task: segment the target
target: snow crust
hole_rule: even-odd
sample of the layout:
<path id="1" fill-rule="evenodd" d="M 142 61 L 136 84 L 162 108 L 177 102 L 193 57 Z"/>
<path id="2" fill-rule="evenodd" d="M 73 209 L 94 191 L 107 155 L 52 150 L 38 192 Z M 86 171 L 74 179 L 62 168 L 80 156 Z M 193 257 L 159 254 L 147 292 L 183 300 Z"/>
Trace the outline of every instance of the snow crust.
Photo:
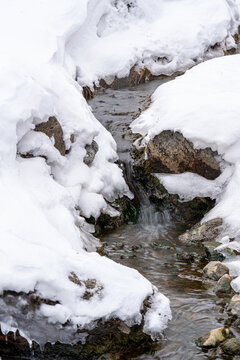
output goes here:
<path id="1" fill-rule="evenodd" d="M 101 211 L 116 216 L 116 212 L 106 201 L 110 202 L 119 196 L 132 196 L 123 178 L 121 169 L 114 163 L 117 159 L 116 144 L 111 136 L 95 118 L 82 95 L 82 87 L 75 82 L 75 65 L 68 51 L 68 46 L 74 35 L 86 27 L 84 23 L 88 17 L 90 8 L 96 5 L 96 1 L 78 0 L 43 0 L 35 2 L 31 0 L 11 0 L 1 3 L 0 22 L 0 32 L 5 35 L 0 37 L 1 56 L 0 61 L 0 111 L 1 115 L 0 130 L 0 215 L 0 294 L 9 291 L 29 293 L 33 292 L 41 298 L 55 301 L 55 305 L 41 304 L 38 314 L 44 317 L 59 330 L 68 322 L 74 328 L 88 326 L 100 318 L 106 320 L 112 317 L 117 317 L 132 324 L 141 322 L 142 301 L 147 297 L 152 295 L 152 302 L 158 294 L 149 281 L 134 270 L 120 265 L 93 252 L 85 252 L 94 250 L 99 243 L 91 234 L 94 230 L 92 226 L 86 223 L 83 216 L 97 218 Z M 64 140 L 68 153 L 63 157 L 54 146 L 54 140 L 39 132 L 34 131 L 36 125 L 47 121 L 50 116 L 55 116 L 62 127 Z M 26 330 L 14 315 L 5 312 L 1 303 L 0 320 L 2 330 L 7 333 L 10 329 L 19 329 L 29 341 L 33 339 L 32 327 Z M 86 154 L 85 146 L 92 143 L 93 139 L 97 142 L 99 149 L 91 165 L 87 166 L 82 160 Z M 83 299 L 86 288 L 85 282 L 90 279 L 96 279 L 96 285 L 89 300 Z M 162 301 L 161 310 L 170 316 L 169 303 Z M 161 331 L 166 325 L 165 318 L 163 322 L 159 321 L 153 331 Z M 71 274 L 80 279 L 78 284 L 71 280 Z M 99 16 L 97 11 L 92 13 L 93 23 Z M 151 333 L 151 320 L 144 329 Z M 32 154 L 32 158 L 23 158 L 20 154 Z M 56 342 L 58 337 L 43 339 Z M 106 6 L 107 2 L 101 1 L 102 7 Z M 82 53 L 84 48 L 79 44 Z"/>
<path id="2" fill-rule="evenodd" d="M 77 73 L 79 84 L 98 84 L 99 79 L 104 78 L 107 83 L 111 83 L 115 75 L 120 78 L 128 76 L 130 70 L 135 64 L 139 68 L 148 68 L 153 75 L 165 74 L 170 75 L 178 71 L 184 71 L 203 60 L 221 55 L 227 50 L 237 47 L 231 35 L 236 34 L 239 23 L 239 0 L 203 0 L 199 1 L 189 0 L 134 0 L 130 2 L 125 0 L 114 1 L 110 0 L 89 0 L 87 8 L 87 16 L 82 26 L 75 34 L 68 43 L 68 50 L 78 68 Z"/>

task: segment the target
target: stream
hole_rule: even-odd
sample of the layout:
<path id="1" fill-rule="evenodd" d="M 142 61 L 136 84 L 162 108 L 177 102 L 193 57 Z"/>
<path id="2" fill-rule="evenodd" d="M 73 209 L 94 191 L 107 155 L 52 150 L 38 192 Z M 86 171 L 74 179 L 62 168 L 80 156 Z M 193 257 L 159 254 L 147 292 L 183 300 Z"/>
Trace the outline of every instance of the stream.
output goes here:
<path id="1" fill-rule="evenodd" d="M 138 224 L 125 225 L 103 236 L 102 241 L 106 242 L 106 250 L 109 257 L 122 264 L 136 269 L 153 283 L 165 295 L 170 299 L 173 318 L 168 327 L 154 354 L 144 354 L 140 356 L 131 355 L 124 359 L 165 360 L 222 359 L 208 353 L 204 353 L 195 345 L 194 340 L 211 330 L 215 328 L 223 326 L 224 316 L 221 312 L 221 307 L 216 305 L 217 297 L 211 285 L 202 279 L 202 269 L 205 264 L 201 260 L 201 249 L 195 247 L 186 249 L 178 242 L 178 237 L 183 231 L 184 224 L 173 223 L 168 213 L 158 213 L 143 195 L 139 197 L 146 199 L 142 202 Z M 159 86 L 172 78 L 164 78 L 128 89 L 116 90 L 109 89 L 100 91 L 98 95 L 89 102 L 95 116 L 112 134 L 117 144 L 120 161 L 126 164 L 132 163 L 129 152 L 132 142 L 128 128 L 134 117 L 144 105 L 144 101 Z M 195 252 L 195 262 L 188 262 L 180 259 L 183 252 Z"/>

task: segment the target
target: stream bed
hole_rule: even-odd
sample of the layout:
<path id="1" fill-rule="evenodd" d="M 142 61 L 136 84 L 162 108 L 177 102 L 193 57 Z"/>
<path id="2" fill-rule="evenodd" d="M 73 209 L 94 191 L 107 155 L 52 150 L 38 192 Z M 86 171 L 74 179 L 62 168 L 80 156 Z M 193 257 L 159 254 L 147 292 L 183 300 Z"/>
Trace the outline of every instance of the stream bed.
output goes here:
<path id="1" fill-rule="evenodd" d="M 144 354 L 137 358 L 142 360 L 165 359 L 169 360 L 222 359 L 208 353 L 204 353 L 195 345 L 194 340 L 200 336 L 215 328 L 223 326 L 224 318 L 220 306 L 216 305 L 217 297 L 211 284 L 202 278 L 202 269 L 205 264 L 201 259 L 201 248 L 185 248 L 178 242 L 178 237 L 183 231 L 184 224 L 179 224 L 172 222 L 168 213 L 157 213 L 147 200 L 142 203 L 138 224 L 125 225 L 104 236 L 101 240 L 106 242 L 106 250 L 109 257 L 117 262 L 136 269 L 153 283 L 165 295 L 170 299 L 173 318 L 158 347 L 154 354 Z M 164 78 L 128 89 L 116 90 L 103 90 L 93 99 L 89 103 L 96 117 L 112 134 L 117 143 L 120 160 L 125 163 L 131 163 L 130 151 L 132 140 L 129 131 L 129 125 L 145 104 L 147 97 L 152 94 L 157 87 L 172 79 Z M 181 254 L 185 252 L 195 252 L 195 261 L 189 263 L 182 259 Z M 137 359 L 133 356 L 129 355 L 129 359 Z"/>

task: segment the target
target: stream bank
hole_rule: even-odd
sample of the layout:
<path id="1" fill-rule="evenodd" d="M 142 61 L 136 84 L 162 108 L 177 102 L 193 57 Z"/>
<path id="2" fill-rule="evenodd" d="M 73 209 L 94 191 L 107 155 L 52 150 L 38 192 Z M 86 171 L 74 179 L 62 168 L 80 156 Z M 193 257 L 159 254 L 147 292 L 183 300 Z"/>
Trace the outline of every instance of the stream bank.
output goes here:
<path id="1" fill-rule="evenodd" d="M 135 182 L 132 171 L 133 162 L 130 153 L 134 139 L 136 140 L 129 130 L 129 126 L 135 116 L 140 113 L 143 108 L 147 106 L 149 97 L 157 87 L 173 78 L 165 78 L 136 86 L 131 88 L 118 90 L 104 89 L 90 102 L 94 115 L 111 133 L 117 143 L 120 164 L 125 171 L 126 179 L 137 197 L 140 207 L 140 214 L 137 223 L 131 222 L 105 234 L 101 239 L 106 244 L 104 250 L 110 258 L 125 265 L 136 269 L 150 280 L 163 293 L 170 299 L 173 317 L 163 339 L 159 342 L 159 346 L 150 354 L 145 354 L 136 358 L 149 360 L 158 359 L 180 360 L 201 359 L 225 359 L 225 357 L 216 357 L 215 353 L 203 353 L 201 349 L 196 346 L 195 340 L 212 329 L 222 327 L 227 320 L 227 315 L 223 313 L 223 309 L 215 292 L 213 283 L 203 278 L 203 269 L 207 262 L 203 248 L 197 246 L 185 247 L 177 238 L 194 223 L 183 221 L 182 217 L 173 217 L 170 211 L 149 203 L 149 197 L 144 188 Z M 199 214 L 199 218 L 195 219 L 195 223 L 201 219 L 204 214 L 211 206 L 203 209 L 203 213 Z M 134 353 L 125 359 L 135 359 Z"/>

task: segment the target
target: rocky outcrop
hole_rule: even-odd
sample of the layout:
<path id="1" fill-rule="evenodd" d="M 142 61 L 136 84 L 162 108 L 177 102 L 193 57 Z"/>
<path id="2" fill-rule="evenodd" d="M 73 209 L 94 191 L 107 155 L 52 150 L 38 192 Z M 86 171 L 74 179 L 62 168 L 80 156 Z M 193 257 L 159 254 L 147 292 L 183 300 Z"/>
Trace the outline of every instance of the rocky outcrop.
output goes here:
<path id="1" fill-rule="evenodd" d="M 189 141 L 179 132 L 174 132 L 170 130 L 162 131 L 162 132 L 149 141 L 147 148 L 148 161 L 151 173 L 168 173 L 179 174 L 185 172 L 192 172 L 200 175 L 208 179 L 214 179 L 220 175 L 220 167 L 214 156 L 215 155 L 210 148 L 195 150 L 193 144 Z"/>
<path id="2" fill-rule="evenodd" d="M 215 240 L 220 233 L 221 231 L 222 219 L 220 218 L 215 218 L 203 223 L 203 224 L 200 223 L 191 228 L 192 229 L 179 236 L 179 240 L 186 245 L 196 244 L 200 244 L 207 241 L 208 242 Z"/>
<path id="3" fill-rule="evenodd" d="M 206 278 L 217 281 L 224 275 L 229 273 L 229 270 L 227 266 L 223 264 L 219 261 L 212 261 L 206 265 L 203 269 L 203 273 Z"/>
<path id="4" fill-rule="evenodd" d="M 197 346 L 204 348 L 212 348 L 216 347 L 223 342 L 229 337 L 231 336 L 231 333 L 229 329 L 227 328 L 222 327 L 220 328 L 214 329 L 212 330 L 208 333 L 197 339 L 196 342 Z"/>
<path id="5" fill-rule="evenodd" d="M 52 116 L 51 118 L 50 116 L 47 122 L 43 122 L 35 126 L 35 131 L 39 131 L 45 133 L 50 139 L 54 137 L 54 144 L 55 148 L 59 150 L 60 154 L 64 156 L 66 152 L 65 141 L 64 143 L 63 137 L 63 133 L 62 128 L 56 117 Z"/>

